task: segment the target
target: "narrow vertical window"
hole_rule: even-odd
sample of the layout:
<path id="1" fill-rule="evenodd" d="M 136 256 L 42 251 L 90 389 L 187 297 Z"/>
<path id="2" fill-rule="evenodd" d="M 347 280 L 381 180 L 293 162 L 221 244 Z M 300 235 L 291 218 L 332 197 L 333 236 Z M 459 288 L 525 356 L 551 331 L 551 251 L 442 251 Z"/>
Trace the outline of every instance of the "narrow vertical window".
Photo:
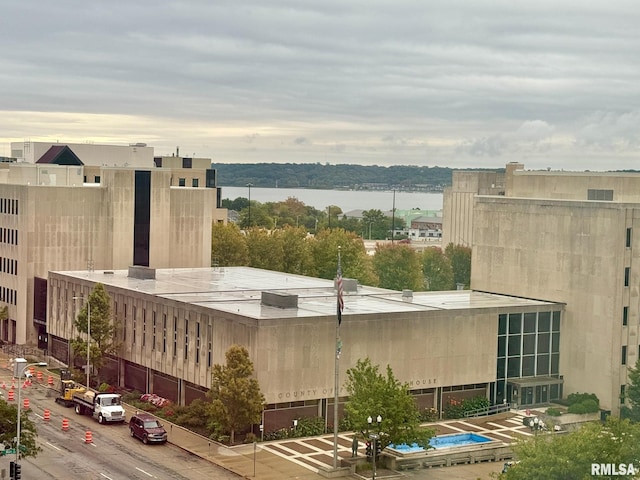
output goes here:
<path id="1" fill-rule="evenodd" d="M 142 347 L 145 347 L 146 345 L 146 309 L 143 309 L 143 322 L 142 341 Z"/>
<path id="2" fill-rule="evenodd" d="M 627 346 L 622 346 L 621 357 L 622 357 L 621 360 L 622 365 L 626 365 L 627 361 Z"/>
<path id="3" fill-rule="evenodd" d="M 207 363 L 207 367 L 211 368 L 212 364 L 212 327 L 210 322 L 207 327 L 207 340 L 208 344 Z"/>
<path id="4" fill-rule="evenodd" d="M 624 278 L 624 286 L 627 287 L 629 286 L 630 278 L 630 267 L 625 267 Z"/>
<path id="5" fill-rule="evenodd" d="M 625 402 L 626 396 L 626 385 L 621 385 L 620 388 L 620 403 L 622 406 Z"/>
<path id="6" fill-rule="evenodd" d="M 187 360 L 188 358 L 188 338 L 189 320 L 185 318 L 184 342 L 184 359 Z"/>
<path id="7" fill-rule="evenodd" d="M 626 247 L 629 248 L 631 247 L 632 233 L 632 228 L 627 228 L 626 231 Z"/>
<path id="8" fill-rule="evenodd" d="M 167 326 L 167 315 L 163 313 L 163 338 L 162 349 L 162 353 L 166 353 L 166 346 Z"/>
<path id="9" fill-rule="evenodd" d="M 156 350 L 156 312 L 152 310 L 152 350 Z"/>
<path id="10" fill-rule="evenodd" d="M 177 357 L 177 318 L 175 315 L 173 318 L 173 357 Z"/>
<path id="11" fill-rule="evenodd" d="M 195 361 L 197 365 L 199 362 L 199 357 L 201 341 L 200 336 L 200 322 L 196 322 L 196 346 Z"/>
<path id="12" fill-rule="evenodd" d="M 622 322 L 623 320 L 623 326 L 627 326 L 628 324 L 628 318 L 629 308 L 628 306 L 624 306 L 623 309 L 623 317 Z"/>

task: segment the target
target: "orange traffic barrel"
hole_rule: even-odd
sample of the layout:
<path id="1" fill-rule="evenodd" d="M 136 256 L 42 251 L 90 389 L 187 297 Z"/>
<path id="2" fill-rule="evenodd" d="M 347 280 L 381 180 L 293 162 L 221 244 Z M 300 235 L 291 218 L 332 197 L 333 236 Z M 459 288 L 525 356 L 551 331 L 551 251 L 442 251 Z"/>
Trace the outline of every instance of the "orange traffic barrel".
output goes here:
<path id="1" fill-rule="evenodd" d="M 37 371 L 37 378 L 38 382 L 42 382 L 43 378 L 43 374 L 42 371 Z"/>
<path id="2" fill-rule="evenodd" d="M 28 398 L 25 398 L 23 401 L 23 408 L 26 410 L 30 409 L 30 402 Z"/>
<path id="3" fill-rule="evenodd" d="M 86 431 L 85 436 L 85 443 L 92 443 L 92 432 L 90 431 Z"/>
<path id="4" fill-rule="evenodd" d="M 45 408 L 43 415 L 43 420 L 45 421 L 49 421 L 50 419 L 50 410 L 46 409 Z"/>
<path id="5" fill-rule="evenodd" d="M 54 382 L 53 380 L 53 376 L 51 375 L 49 375 L 48 378 L 48 384 L 49 386 L 53 386 Z"/>
<path id="6" fill-rule="evenodd" d="M 64 431 L 68 431 L 69 429 L 69 420 L 65 418 L 63 418 L 62 423 L 62 430 Z"/>
<path id="7" fill-rule="evenodd" d="M 35 371 L 35 367 L 33 366 L 29 367 L 29 368 L 31 375 L 34 375 Z"/>
<path id="8" fill-rule="evenodd" d="M 8 393 L 8 401 L 14 401 L 14 390 L 9 390 Z"/>

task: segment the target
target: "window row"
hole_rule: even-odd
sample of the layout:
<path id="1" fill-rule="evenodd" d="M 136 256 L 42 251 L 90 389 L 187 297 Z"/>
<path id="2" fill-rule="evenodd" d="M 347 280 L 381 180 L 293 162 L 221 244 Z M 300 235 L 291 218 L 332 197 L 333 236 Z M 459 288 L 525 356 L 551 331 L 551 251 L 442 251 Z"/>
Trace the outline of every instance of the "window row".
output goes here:
<path id="1" fill-rule="evenodd" d="M 18 275 L 17 266 L 17 260 L 5 257 L 0 257 L 0 272 L 6 273 L 14 275 Z"/>
<path id="2" fill-rule="evenodd" d="M 17 245 L 18 243 L 18 230 L 14 229 L 4 228 L 0 228 L 0 243 L 4 243 L 8 244 Z"/>
<path id="3" fill-rule="evenodd" d="M 556 311 L 548 312 L 535 312 L 525 313 L 499 314 L 498 335 L 526 333 L 545 332 L 560 332 L 560 311 Z"/>
<path id="4" fill-rule="evenodd" d="M 3 302 L 14 305 L 17 305 L 17 291 L 6 287 L 0 287 L 0 302 Z"/>
<path id="5" fill-rule="evenodd" d="M 198 187 L 199 185 L 199 179 L 197 178 L 192 178 L 191 182 L 191 186 L 194 187 Z M 186 179 L 184 178 L 179 178 L 178 182 L 178 186 L 183 187 L 187 186 L 186 185 Z"/>
<path id="6" fill-rule="evenodd" d="M 149 315 L 146 309 L 142 309 L 141 319 L 138 315 L 138 310 L 136 306 L 132 306 L 129 313 L 126 303 L 122 311 L 124 322 L 122 337 L 123 341 L 127 342 L 127 326 L 131 324 L 131 343 L 145 348 L 149 348 L 153 351 L 159 351 L 165 354 L 170 352 L 175 359 L 181 347 L 183 359 L 188 361 L 191 357 L 197 365 L 204 359 L 207 367 L 212 367 L 212 326 L 210 322 L 205 325 L 206 331 L 204 333 L 202 322 L 184 319 L 184 328 L 180 329 L 181 325 L 177 316 L 169 317 L 164 312 L 160 317 L 155 311 L 151 311 Z M 114 302 L 114 315 L 118 316 L 118 303 Z M 203 349 L 203 334 L 206 334 L 206 349 Z M 189 338 L 191 332 L 194 336 Z M 127 319 L 130 312 L 130 320 Z"/>
<path id="7" fill-rule="evenodd" d="M 519 357 L 502 358 L 498 359 L 497 370 L 497 379 L 510 378 L 515 378 L 541 376 L 555 376 L 559 374 L 559 354 L 532 355 Z"/>
<path id="8" fill-rule="evenodd" d="M 498 351 L 497 356 L 500 357 L 538 354 L 539 353 L 559 353 L 559 332 L 553 332 L 555 333 L 519 334 L 498 337 Z"/>
<path id="9" fill-rule="evenodd" d="M 0 198 L 0 213 L 7 214 L 18 215 L 18 199 Z"/>

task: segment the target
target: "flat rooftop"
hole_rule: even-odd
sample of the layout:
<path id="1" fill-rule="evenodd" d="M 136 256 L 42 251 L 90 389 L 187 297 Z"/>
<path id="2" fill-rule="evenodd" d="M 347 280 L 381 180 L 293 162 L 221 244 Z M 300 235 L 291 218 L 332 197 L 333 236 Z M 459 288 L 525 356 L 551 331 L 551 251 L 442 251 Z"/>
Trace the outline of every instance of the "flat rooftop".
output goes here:
<path id="1" fill-rule="evenodd" d="M 329 280 L 266 270 L 247 267 L 215 267 L 208 268 L 155 269 L 156 279 L 142 279 L 130 277 L 128 270 L 86 271 L 56 271 L 50 273 L 83 282 L 101 283 L 106 286 L 213 309 L 251 318 L 258 319 L 336 316 L 336 293 L 333 280 Z M 538 306 L 550 308 L 561 305 L 557 303 L 467 290 L 432 292 L 412 292 L 412 296 L 402 296 L 404 292 L 359 285 L 356 292 L 350 292 L 345 289 L 343 319 L 350 315 L 392 313 L 435 310 L 460 310 L 494 308 L 516 308 Z M 261 304 L 262 292 L 272 292 L 282 295 L 298 295 L 298 308 L 280 308 Z"/>

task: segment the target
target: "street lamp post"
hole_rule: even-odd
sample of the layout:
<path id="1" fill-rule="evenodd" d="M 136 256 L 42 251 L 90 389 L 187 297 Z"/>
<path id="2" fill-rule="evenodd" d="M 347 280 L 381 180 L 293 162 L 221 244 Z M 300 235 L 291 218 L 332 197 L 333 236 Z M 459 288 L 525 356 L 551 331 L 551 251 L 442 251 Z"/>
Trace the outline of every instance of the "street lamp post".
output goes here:
<path id="1" fill-rule="evenodd" d="M 91 319 L 90 302 L 87 298 L 87 354 L 86 377 L 86 386 L 88 390 L 90 387 L 89 383 L 90 379 L 90 351 L 91 335 L 90 331 L 91 325 Z M 71 297 L 75 300 L 79 299 L 83 299 L 83 297 Z"/>
<path id="2" fill-rule="evenodd" d="M 30 364 L 27 364 L 25 359 L 21 358 L 16 358 L 14 362 L 15 367 L 14 373 L 17 373 L 18 381 L 18 396 L 17 415 L 16 450 L 16 464 L 18 463 L 20 451 L 21 427 L 21 388 L 20 384 L 24 371 L 31 366 L 47 367 L 47 363 L 43 362 L 38 362 Z"/>
<path id="3" fill-rule="evenodd" d="M 249 182 L 246 186 L 248 187 L 248 199 L 249 203 L 248 208 L 248 227 L 252 226 L 251 225 L 251 187 L 254 186 L 250 183 Z"/>
<path id="4" fill-rule="evenodd" d="M 382 418 L 379 414 L 376 419 L 377 425 L 377 434 L 370 434 L 370 438 L 372 441 L 372 455 L 373 459 L 372 464 L 372 480 L 375 480 L 376 476 L 376 444 L 380 438 L 379 434 L 380 432 L 380 427 L 382 420 Z M 373 419 L 370 415 L 367 419 L 367 421 L 370 427 L 372 426 Z"/>

